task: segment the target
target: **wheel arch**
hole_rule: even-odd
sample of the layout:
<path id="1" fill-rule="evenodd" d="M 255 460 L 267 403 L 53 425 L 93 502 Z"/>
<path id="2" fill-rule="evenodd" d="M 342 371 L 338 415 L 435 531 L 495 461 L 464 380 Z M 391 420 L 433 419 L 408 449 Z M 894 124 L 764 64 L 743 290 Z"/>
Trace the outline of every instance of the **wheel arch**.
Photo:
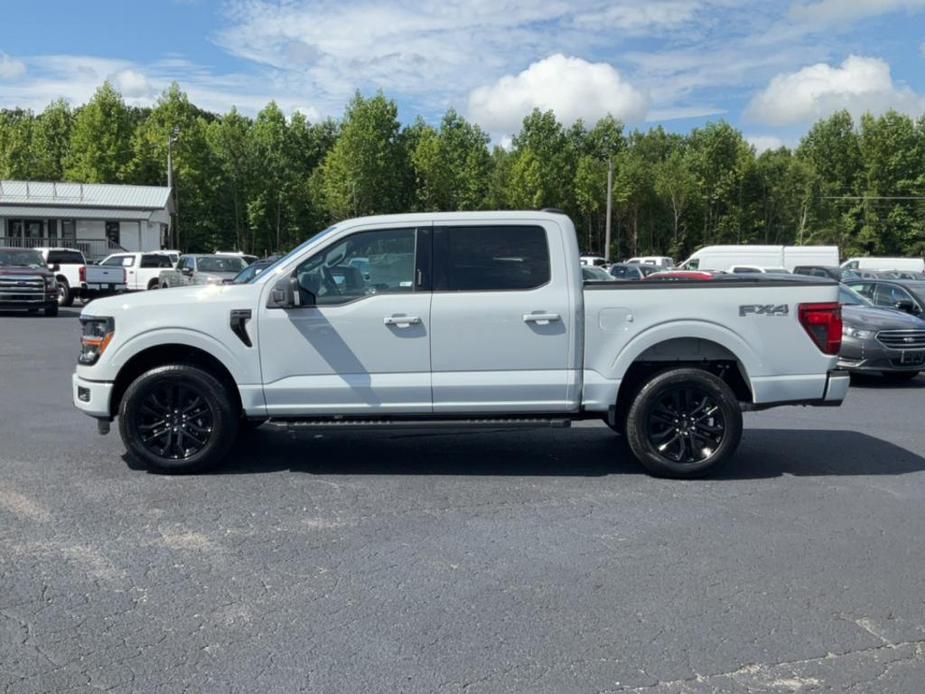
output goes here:
<path id="1" fill-rule="evenodd" d="M 129 386 L 136 378 L 150 369 L 169 364 L 185 364 L 201 368 L 216 377 L 226 388 L 238 412 L 244 411 L 237 383 L 228 367 L 219 359 L 208 351 L 196 346 L 180 343 L 166 343 L 145 348 L 132 355 L 118 371 L 110 398 L 110 413 L 113 417 L 118 413 L 122 398 Z"/>

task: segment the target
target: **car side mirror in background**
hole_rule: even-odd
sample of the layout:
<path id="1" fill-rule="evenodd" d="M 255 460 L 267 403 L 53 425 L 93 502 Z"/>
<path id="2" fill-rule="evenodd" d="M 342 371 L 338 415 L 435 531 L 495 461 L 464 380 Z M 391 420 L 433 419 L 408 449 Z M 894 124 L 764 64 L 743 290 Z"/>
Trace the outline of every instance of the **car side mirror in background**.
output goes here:
<path id="1" fill-rule="evenodd" d="M 60 270 L 60 265 L 57 263 L 53 263 L 55 264 L 50 264 L 48 267 L 51 272 L 59 272 Z"/>
<path id="2" fill-rule="evenodd" d="M 192 275 L 193 272 L 192 269 L 193 268 L 185 267 L 180 270 L 182 274 L 187 275 Z"/>
<path id="3" fill-rule="evenodd" d="M 896 303 L 895 306 L 896 309 L 913 315 L 916 315 L 919 311 L 915 304 L 909 300 L 901 300 Z"/>

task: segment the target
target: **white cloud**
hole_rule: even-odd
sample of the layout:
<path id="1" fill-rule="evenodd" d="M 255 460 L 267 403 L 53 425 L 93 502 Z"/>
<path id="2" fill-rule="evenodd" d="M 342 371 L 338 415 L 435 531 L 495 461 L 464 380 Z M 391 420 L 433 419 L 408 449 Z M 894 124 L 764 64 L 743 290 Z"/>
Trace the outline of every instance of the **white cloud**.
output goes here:
<path id="1" fill-rule="evenodd" d="M 775 150 L 785 146 L 785 142 L 779 137 L 767 135 L 750 135 L 745 138 L 747 142 L 753 146 L 758 154 L 762 153 L 769 150 Z"/>
<path id="2" fill-rule="evenodd" d="M 590 63 L 582 59 L 556 54 L 534 63 L 517 75 L 506 75 L 491 85 L 476 88 L 470 93 L 468 107 L 470 116 L 489 131 L 510 133 L 518 130 L 523 117 L 536 108 L 554 111 L 561 122 L 569 125 L 581 118 L 590 123 L 608 114 L 624 121 L 635 122 L 644 118 L 647 108 L 647 99 L 640 91 L 623 79 L 618 71 L 607 63 Z"/>
<path id="3" fill-rule="evenodd" d="M 600 30 L 602 28 L 619 30 L 632 34 L 645 34 L 677 29 L 693 21 L 700 10 L 704 9 L 706 3 L 695 0 L 666 0 L 661 2 L 648 2 L 639 4 L 627 3 L 613 4 L 599 10 L 578 14 L 575 18 L 575 24 L 584 29 Z"/>
<path id="4" fill-rule="evenodd" d="M 0 51 L 0 79 L 15 79 L 25 74 L 27 67 L 22 61 L 17 60 Z"/>
<path id="5" fill-rule="evenodd" d="M 815 2 L 801 2 L 792 4 L 789 15 L 796 21 L 809 24 L 824 24 L 856 21 L 863 18 L 877 16 L 898 11 L 916 12 L 925 9 L 925 0 L 819 0 Z"/>
<path id="6" fill-rule="evenodd" d="M 133 69 L 123 69 L 109 76 L 108 78 L 115 88 L 120 91 L 125 98 L 130 99 L 141 98 L 146 97 L 151 98 L 157 91 L 153 86 L 145 75 L 138 71 Z"/>
<path id="7" fill-rule="evenodd" d="M 752 120 L 770 125 L 780 126 L 807 123 L 829 115 L 837 110 L 846 109 L 856 116 L 865 112 L 881 113 L 891 108 L 916 115 L 925 112 L 925 99 L 908 88 L 894 83 L 888 64 L 881 59 L 851 55 L 837 68 L 821 62 L 795 72 L 774 77 L 766 88 L 753 97 L 746 110 L 746 116 Z"/>

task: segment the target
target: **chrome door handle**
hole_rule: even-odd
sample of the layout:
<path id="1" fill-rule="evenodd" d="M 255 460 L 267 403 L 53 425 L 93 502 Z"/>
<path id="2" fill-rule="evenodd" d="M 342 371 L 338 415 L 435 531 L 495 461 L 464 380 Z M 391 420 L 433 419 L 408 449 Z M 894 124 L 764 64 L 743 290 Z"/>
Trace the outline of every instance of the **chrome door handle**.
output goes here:
<path id="1" fill-rule="evenodd" d="M 554 313 L 533 313 L 529 314 L 523 314 L 523 321 L 526 323 L 548 323 L 561 320 L 561 315 Z"/>
<path id="2" fill-rule="evenodd" d="M 421 318 L 417 316 L 395 315 L 384 317 L 384 324 L 387 326 L 403 326 L 418 325 L 422 323 Z"/>

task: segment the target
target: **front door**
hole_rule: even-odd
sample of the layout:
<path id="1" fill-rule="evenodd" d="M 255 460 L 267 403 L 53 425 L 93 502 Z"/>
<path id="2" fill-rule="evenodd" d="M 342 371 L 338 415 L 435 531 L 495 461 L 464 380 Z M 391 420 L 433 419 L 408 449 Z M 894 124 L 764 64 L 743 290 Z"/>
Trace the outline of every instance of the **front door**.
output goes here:
<path id="1" fill-rule="evenodd" d="M 301 263 L 295 271 L 304 299 L 313 300 L 315 305 L 284 309 L 261 306 L 259 318 L 259 344 L 265 396 L 269 416 L 354 415 L 382 415 L 392 412 L 429 414 L 432 410 L 430 363 L 431 296 L 426 260 L 429 256 L 430 238 L 429 229 L 399 228 L 380 228 L 354 232 L 325 246 Z"/>
<path id="2" fill-rule="evenodd" d="M 478 226 L 437 224 L 434 228 L 434 285 L 431 348 L 435 413 L 553 413 L 574 410 L 577 373 L 571 364 L 576 357 L 572 302 L 560 233 L 556 227 L 543 225 L 501 224 Z M 558 252 L 550 253 L 552 243 L 558 244 Z"/>

